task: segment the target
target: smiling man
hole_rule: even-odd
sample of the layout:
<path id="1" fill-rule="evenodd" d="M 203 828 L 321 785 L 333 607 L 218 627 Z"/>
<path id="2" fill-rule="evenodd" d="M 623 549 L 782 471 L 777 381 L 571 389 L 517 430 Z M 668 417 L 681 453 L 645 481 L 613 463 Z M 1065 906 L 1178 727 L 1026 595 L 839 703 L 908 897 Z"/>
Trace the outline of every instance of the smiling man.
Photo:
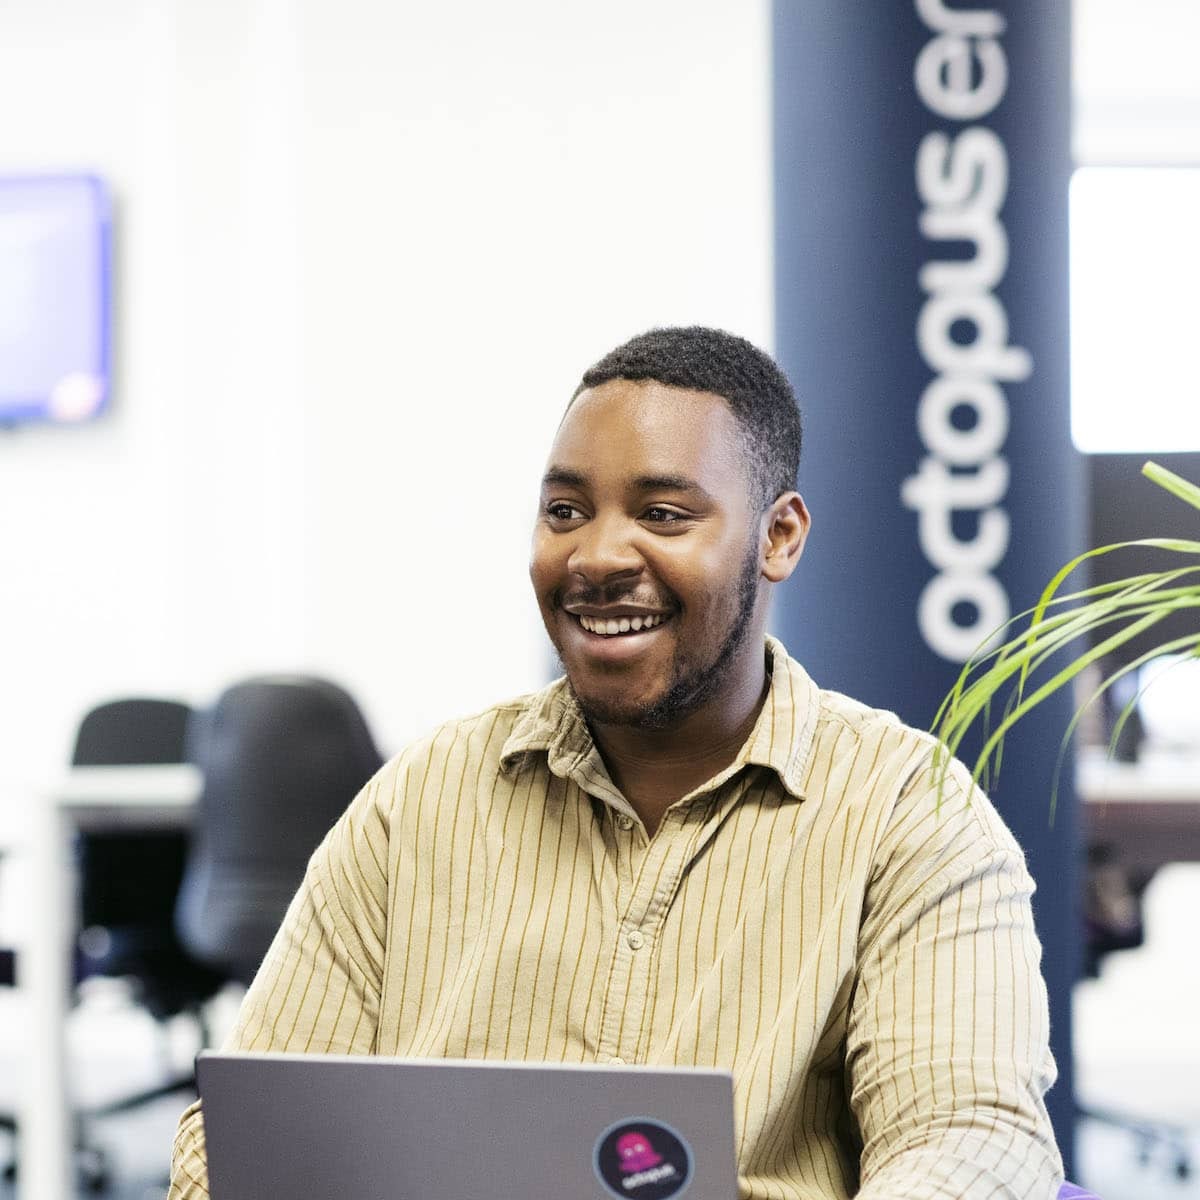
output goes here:
<path id="1" fill-rule="evenodd" d="M 749 734 L 768 687 L 763 642 L 769 583 L 786 580 L 799 557 L 810 520 L 802 499 L 793 489 L 800 442 L 799 414 L 786 383 L 768 360 L 726 364 L 751 376 L 738 390 L 742 419 L 723 396 L 696 387 L 682 360 L 671 373 L 666 360 L 647 378 L 646 350 L 712 352 L 725 345 L 720 335 L 694 330 L 657 333 L 624 347 L 589 371 L 558 432 L 542 486 L 541 509 L 534 536 L 531 574 L 545 625 L 567 673 L 571 691 L 599 747 L 609 775 L 652 836 L 667 808 L 731 763 Z M 758 394 L 774 403 L 753 407 Z"/>
<path id="2" fill-rule="evenodd" d="M 792 388 L 772 360 L 744 340 L 713 329 L 654 330 L 616 349 L 587 371 L 557 431 L 543 479 L 529 571 L 543 619 L 566 674 L 541 692 L 447 724 L 397 757 L 370 783 L 322 845 L 246 1000 L 229 1044 L 240 1049 L 720 1067 L 734 1073 L 740 1195 L 808 1200 L 1049 1200 L 1062 1175 L 1042 1097 L 1055 1077 L 1022 852 L 958 764 L 939 788 L 932 738 L 815 684 L 765 630 L 771 591 L 797 568 L 811 520 L 795 485 L 802 436 Z M 172 1197 L 206 1195 L 202 1116 L 193 1105 L 177 1135 Z"/>

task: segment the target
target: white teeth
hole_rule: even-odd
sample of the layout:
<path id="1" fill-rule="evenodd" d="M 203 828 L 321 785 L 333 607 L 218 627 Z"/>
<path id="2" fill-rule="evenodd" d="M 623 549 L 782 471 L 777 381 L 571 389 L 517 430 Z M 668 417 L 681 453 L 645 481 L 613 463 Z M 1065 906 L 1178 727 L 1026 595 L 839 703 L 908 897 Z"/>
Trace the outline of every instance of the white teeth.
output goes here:
<path id="1" fill-rule="evenodd" d="M 632 632 L 638 632 L 651 629 L 662 623 L 667 617 L 660 615 L 650 615 L 642 617 L 605 619 L 579 614 L 578 619 L 583 628 L 593 633 L 603 636 L 612 636 Z"/>

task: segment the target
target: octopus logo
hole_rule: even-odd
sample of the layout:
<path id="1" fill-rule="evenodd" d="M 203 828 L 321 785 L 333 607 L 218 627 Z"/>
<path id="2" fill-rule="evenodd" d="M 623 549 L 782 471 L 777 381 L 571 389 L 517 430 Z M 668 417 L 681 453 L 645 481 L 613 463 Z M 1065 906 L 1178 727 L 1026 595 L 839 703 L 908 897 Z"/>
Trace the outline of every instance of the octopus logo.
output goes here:
<path id="1" fill-rule="evenodd" d="M 616 1141 L 616 1149 L 620 1169 L 626 1174 L 654 1167 L 662 1163 L 662 1157 L 656 1153 L 645 1134 L 639 1131 L 631 1131 L 621 1135 Z"/>
<path id="2" fill-rule="evenodd" d="M 692 1159 L 690 1148 L 676 1132 L 659 1122 L 648 1119 L 631 1119 L 612 1126 L 603 1133 L 596 1144 L 594 1162 L 597 1175 L 609 1193 L 620 1198 L 634 1197 L 638 1200 L 667 1200 L 683 1191 L 692 1176 Z"/>

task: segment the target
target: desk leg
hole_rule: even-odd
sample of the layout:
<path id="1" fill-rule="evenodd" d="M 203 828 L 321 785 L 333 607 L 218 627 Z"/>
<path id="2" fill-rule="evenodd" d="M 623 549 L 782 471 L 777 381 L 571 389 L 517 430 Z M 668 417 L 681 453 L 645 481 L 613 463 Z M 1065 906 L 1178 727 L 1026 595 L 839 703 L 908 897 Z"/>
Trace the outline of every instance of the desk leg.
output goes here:
<path id="1" fill-rule="evenodd" d="M 72 981 L 71 948 L 73 937 L 73 876 L 69 863 L 68 826 L 53 796 L 42 794 L 34 797 L 30 843 L 32 874 L 30 897 L 31 936 L 19 959 L 20 981 L 28 1006 L 27 1084 L 20 1122 L 19 1193 L 23 1200 L 67 1200 L 72 1195 L 73 1157 L 69 1092 L 66 1065 L 65 1027 Z"/>

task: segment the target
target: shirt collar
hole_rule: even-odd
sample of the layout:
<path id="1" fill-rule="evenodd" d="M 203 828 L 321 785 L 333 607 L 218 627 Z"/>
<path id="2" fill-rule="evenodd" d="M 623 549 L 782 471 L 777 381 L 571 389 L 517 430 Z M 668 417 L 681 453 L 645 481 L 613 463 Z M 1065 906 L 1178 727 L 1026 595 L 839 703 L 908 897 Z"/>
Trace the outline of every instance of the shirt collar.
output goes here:
<path id="1" fill-rule="evenodd" d="M 771 676 L 768 693 L 755 725 L 740 754 L 741 761 L 770 768 L 777 774 L 788 792 L 796 799 L 804 799 L 804 781 L 815 738 L 820 705 L 820 690 L 799 663 L 790 657 L 780 640 L 767 636 L 766 648 Z"/>
<path id="2" fill-rule="evenodd" d="M 751 733 L 725 777 L 745 765 L 759 765 L 775 771 L 788 793 L 797 800 L 804 799 L 804 777 L 814 740 L 820 704 L 820 690 L 776 638 L 765 638 L 770 675 L 768 694 Z M 584 769 L 592 786 L 598 783 L 612 789 L 588 728 L 566 677 L 561 677 L 528 699 L 501 751 L 501 767 L 507 772 L 520 770 L 532 756 L 545 751 L 549 770 L 563 778 L 572 777 Z"/>

